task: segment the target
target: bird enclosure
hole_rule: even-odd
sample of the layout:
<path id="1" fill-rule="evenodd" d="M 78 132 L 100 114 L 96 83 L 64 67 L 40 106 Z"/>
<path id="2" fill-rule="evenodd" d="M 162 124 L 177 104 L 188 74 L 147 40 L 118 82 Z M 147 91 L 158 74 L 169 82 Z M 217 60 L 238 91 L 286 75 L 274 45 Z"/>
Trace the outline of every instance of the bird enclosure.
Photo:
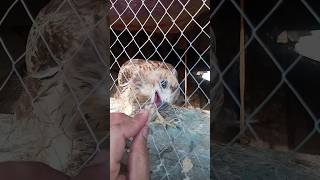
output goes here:
<path id="1" fill-rule="evenodd" d="M 224 102 L 220 112 L 214 120 L 211 133 L 213 137 L 213 168 L 215 179 L 319 179 L 320 133 L 320 98 L 319 93 L 320 89 L 319 82 L 320 76 L 319 45 L 320 41 L 318 33 L 320 29 L 320 6 L 319 1 L 298 0 L 280 0 L 262 1 L 240 0 L 222 0 L 213 2 L 211 18 L 216 46 L 214 56 L 217 60 L 220 69 L 219 74 L 220 78 L 217 82 L 224 85 Z"/>
<path id="2" fill-rule="evenodd" d="M 9 161 L 37 161 L 47 164 L 53 168 L 69 175 L 75 175 L 84 167 L 89 164 L 95 155 L 103 149 L 107 148 L 107 139 L 108 135 L 106 105 L 107 99 L 106 84 L 107 54 L 106 50 L 108 37 L 106 30 L 107 18 L 106 2 L 98 0 L 80 0 L 75 2 L 70 0 L 54 0 L 38 1 L 18 0 L 14 1 L 7 0 L 1 1 L 0 28 L 0 124 L 0 162 Z"/>
<path id="3" fill-rule="evenodd" d="M 129 63 L 131 70 L 139 73 L 138 77 L 143 85 L 146 81 L 147 75 L 151 76 L 152 71 L 139 71 L 143 66 L 148 67 L 155 63 L 160 64 L 158 68 L 152 70 L 157 72 L 161 65 L 161 71 L 170 71 L 175 74 L 171 68 L 172 66 L 177 73 L 178 88 L 180 95 L 175 103 L 167 102 L 157 110 L 161 117 L 156 122 L 170 121 L 164 124 L 150 123 L 151 132 L 148 139 L 149 150 L 151 162 L 151 179 L 209 179 L 210 141 L 210 122 L 209 118 L 210 102 L 210 40 L 209 21 L 210 1 L 186 0 L 161 1 L 151 0 L 111 0 L 109 16 L 110 20 L 110 90 L 111 94 L 110 111 L 117 111 L 116 105 L 125 107 L 124 99 L 116 104 L 117 94 L 121 94 L 124 86 L 131 82 L 128 76 L 127 83 L 123 85 L 118 75 L 125 79 L 128 74 L 122 73 Z M 143 109 L 145 104 L 153 99 L 153 94 L 141 102 L 138 92 L 133 101 L 139 109 Z M 151 89 L 158 85 L 154 84 Z"/>
<path id="4" fill-rule="evenodd" d="M 185 0 L 169 1 L 125 1 L 120 0 L 116 1 L 111 1 L 110 15 L 110 59 L 110 68 L 112 81 L 111 92 L 117 91 L 115 87 L 117 83 L 117 75 L 122 64 L 127 61 L 133 59 L 155 60 L 171 64 L 178 71 L 179 89 L 181 93 L 180 105 L 190 106 L 201 109 L 209 110 L 209 83 L 208 79 L 203 79 L 201 75 L 205 72 L 210 71 L 210 53 L 209 10 L 209 1 L 189 1 Z"/>

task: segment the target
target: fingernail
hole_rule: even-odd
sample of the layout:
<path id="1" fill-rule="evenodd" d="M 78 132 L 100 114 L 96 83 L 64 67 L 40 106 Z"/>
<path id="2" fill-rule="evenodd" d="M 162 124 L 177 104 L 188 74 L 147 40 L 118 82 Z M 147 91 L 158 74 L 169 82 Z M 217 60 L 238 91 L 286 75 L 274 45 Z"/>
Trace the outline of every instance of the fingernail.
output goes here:
<path id="1" fill-rule="evenodd" d="M 149 132 L 149 129 L 147 125 L 145 126 L 144 127 L 142 131 L 142 133 L 143 137 L 147 140 Z"/>

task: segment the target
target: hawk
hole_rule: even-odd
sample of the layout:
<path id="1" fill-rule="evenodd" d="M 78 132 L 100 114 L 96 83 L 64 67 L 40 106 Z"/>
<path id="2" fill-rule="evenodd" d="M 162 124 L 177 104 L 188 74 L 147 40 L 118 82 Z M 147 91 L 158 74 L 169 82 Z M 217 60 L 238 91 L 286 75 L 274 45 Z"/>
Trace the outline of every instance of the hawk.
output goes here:
<path id="1" fill-rule="evenodd" d="M 124 63 L 120 68 L 118 76 L 118 82 L 117 91 L 115 95 L 115 102 L 110 102 L 116 104 L 115 111 L 122 112 L 130 116 L 132 116 L 138 112 L 141 109 L 159 108 L 162 104 L 167 103 L 172 104 L 176 102 L 178 98 L 180 93 L 179 89 L 179 85 L 177 77 L 177 72 L 171 64 L 152 60 L 133 59 Z"/>
<path id="2" fill-rule="evenodd" d="M 109 36 L 107 32 L 107 3 L 103 0 L 80 0 L 74 1 L 52 0 L 39 12 L 29 33 L 25 55 L 26 59 L 27 75 L 23 80 L 23 86 L 25 90 L 16 104 L 16 120 L 10 124 L 1 124 L 2 132 L 6 134 L 0 136 L 0 161 L 39 161 L 45 163 L 54 168 L 73 176 L 96 150 L 102 143 L 101 139 L 107 136 L 107 88 L 106 84 L 107 70 L 107 47 Z"/>

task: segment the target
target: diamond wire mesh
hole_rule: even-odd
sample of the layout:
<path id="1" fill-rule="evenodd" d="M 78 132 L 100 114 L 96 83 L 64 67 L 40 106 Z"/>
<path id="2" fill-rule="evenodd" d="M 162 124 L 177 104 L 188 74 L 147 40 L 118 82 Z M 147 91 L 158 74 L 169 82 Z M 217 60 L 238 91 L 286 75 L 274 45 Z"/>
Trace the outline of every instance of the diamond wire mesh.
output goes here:
<path id="1" fill-rule="evenodd" d="M 88 117 L 88 108 L 91 108 L 87 104 L 90 97 L 96 96 L 96 92 L 100 90 L 101 86 L 104 86 L 107 78 L 106 71 L 107 67 L 105 47 L 106 44 L 97 41 L 96 33 L 107 18 L 107 11 L 100 9 L 106 9 L 107 5 L 106 1 L 97 1 L 88 3 L 99 4 L 88 11 L 86 15 L 83 12 L 84 8 L 82 4 L 86 1 L 76 2 L 69 0 L 53 0 L 43 9 L 47 8 L 46 12 L 40 11 L 41 17 L 34 18 L 27 4 L 24 0 L 15 0 L 6 11 L 0 21 L 0 28 L 16 5 L 22 5 L 22 6 L 30 21 L 32 21 L 32 27 L 28 39 L 29 46 L 27 46 L 25 52 L 16 59 L 12 54 L 14 51 L 8 48 L 2 37 L 0 37 L 1 47 L 5 52 L 11 65 L 11 70 L 5 77 L 0 86 L 0 92 L 4 89 L 7 83 L 16 75 L 19 82 L 18 87 L 22 86 L 24 93 L 28 100 L 27 104 L 30 104 L 32 110 L 33 118 L 42 117 L 37 120 L 31 120 L 35 125 L 29 124 L 31 127 L 31 131 L 38 131 L 43 138 L 42 141 L 49 143 L 45 150 L 51 148 L 54 157 L 49 160 L 41 159 L 46 163 L 71 175 L 78 172 L 82 168 L 89 163 L 96 153 L 105 148 L 105 144 L 108 136 L 105 128 L 105 123 L 100 124 L 96 124 L 96 128 L 92 122 L 94 117 Z M 17 64 L 31 56 L 35 49 L 41 42 L 43 46 L 41 50 L 47 53 L 47 59 L 38 59 L 39 62 L 44 61 L 54 61 L 54 66 L 60 69 L 52 76 L 46 77 L 43 81 L 60 76 L 61 80 L 51 80 L 58 84 L 63 85 L 65 92 L 52 84 L 43 92 L 33 89 L 31 82 L 38 82 L 38 78 L 32 78 L 33 69 L 28 69 L 28 63 L 36 63 L 32 61 L 27 62 L 27 76 L 24 78 L 16 67 Z M 47 42 L 51 34 L 44 34 L 48 25 L 54 19 L 64 15 L 63 13 L 71 15 L 63 18 L 71 18 L 78 23 L 78 27 L 82 27 L 73 33 L 81 32 L 83 36 L 81 40 L 67 48 L 74 50 L 68 58 L 63 59 L 64 55 L 59 54 L 59 50 L 55 49 L 53 41 Z M 74 86 L 74 80 L 63 69 L 70 63 L 80 54 L 84 54 L 84 46 L 85 44 L 87 53 L 97 60 L 93 66 L 98 70 L 104 69 L 96 74 L 98 78 L 94 79 L 79 77 L 84 83 L 88 83 L 92 88 L 86 90 Z M 12 134 L 7 135 L 3 132 L 1 135 L 1 140 L 6 140 L 4 145 L 2 141 L 0 148 L 4 148 L 5 144 L 13 144 L 17 149 L 11 149 L 12 159 L 7 160 L 40 160 L 35 157 L 28 159 L 29 148 L 37 149 L 42 147 L 32 147 L 32 142 L 29 147 L 18 146 L 22 138 L 22 144 L 28 143 L 23 141 L 23 135 L 27 137 L 34 133 L 23 129 L 21 130 L 18 125 L 11 125 L 15 128 L 10 132 L 21 131 L 30 134 L 19 134 L 9 143 L 9 137 Z M 67 169 L 66 164 L 71 163 L 66 161 L 68 155 L 73 156 L 67 149 L 63 150 L 68 144 L 63 145 L 64 142 L 54 139 L 60 135 L 69 138 L 67 133 L 71 133 L 71 138 L 72 148 L 78 143 L 82 143 L 83 146 L 88 146 L 84 153 L 84 157 L 79 157 L 76 160 L 71 158 L 71 161 L 78 161 L 80 162 L 74 170 Z M 65 105 L 64 114 L 57 118 L 53 112 L 58 111 L 54 105 L 58 101 L 45 99 L 47 92 L 57 94 L 58 98 L 64 103 L 61 104 L 69 104 L 62 99 L 67 99 L 72 106 Z M 79 135 L 83 140 L 77 143 L 73 135 L 74 131 L 69 129 L 71 132 L 64 132 L 64 130 L 68 131 L 69 125 L 73 130 L 72 123 L 75 121 L 84 125 L 84 130 Z M 49 134 L 56 129 L 64 135 L 58 134 L 51 140 Z M 21 157 L 15 152 L 19 147 L 23 154 L 24 152 L 26 157 Z M 67 25 L 64 21 L 60 21 L 57 25 L 64 29 Z M 90 105 L 100 107 L 98 99 Z M 4 115 L 5 120 L 1 122 L 4 129 L 8 118 Z M 21 119 L 16 120 L 14 115 L 14 120 L 10 124 L 21 123 Z M 90 70 L 84 69 L 82 73 L 88 73 L 87 76 L 90 76 Z M 95 22 L 90 21 L 94 14 L 97 21 Z M 99 113 L 106 119 L 106 116 L 103 112 L 95 111 Z M 102 40 L 107 33 L 103 34 L 99 34 Z M 107 96 L 103 92 L 102 95 L 101 101 Z M 71 118 L 64 122 L 65 117 Z M 25 79 L 31 76 L 31 81 Z M 80 153 L 84 149 L 77 149 Z M 49 16 L 44 14 L 49 12 Z M 83 61 L 87 58 L 83 56 Z M 35 142 L 35 146 L 40 145 Z M 58 43 L 63 44 L 67 41 Z M 42 86 L 46 86 L 45 82 Z M 105 92 L 106 86 L 103 88 Z M 55 10 L 50 12 L 53 8 Z M 76 66 L 74 70 L 76 73 Z M 26 111 L 31 110 L 27 108 Z M 88 69 L 90 64 L 88 63 Z"/>
<path id="2" fill-rule="evenodd" d="M 178 88 L 182 95 L 188 97 L 185 100 L 186 106 L 192 106 L 203 110 L 209 108 L 210 103 L 209 93 L 203 88 L 206 80 L 196 77 L 195 73 L 200 68 L 196 66 L 202 65 L 202 71 L 210 71 L 209 55 L 210 49 L 209 21 L 208 16 L 199 21 L 199 15 L 210 12 L 209 1 L 176 0 L 174 1 L 135 1 L 111 0 L 110 16 L 111 20 L 110 26 L 111 40 L 110 45 L 111 63 L 110 68 L 111 72 L 110 76 L 113 82 L 110 92 L 119 91 L 117 73 L 124 62 L 133 59 L 144 59 L 148 63 L 153 60 L 172 64 L 178 72 L 179 87 Z M 152 163 L 151 167 L 152 171 L 157 171 L 162 168 L 162 173 L 156 175 L 152 174 L 150 179 L 166 179 L 183 178 L 174 169 L 182 170 L 184 168 L 183 161 L 187 158 L 191 158 L 200 165 L 199 175 L 196 179 L 200 178 L 209 179 L 209 175 L 204 171 L 208 171 L 209 162 L 202 159 L 209 160 L 209 153 L 199 154 L 201 152 L 183 153 L 180 151 L 187 148 L 176 143 L 180 140 L 186 140 L 191 136 L 188 132 L 186 124 L 181 123 L 182 132 L 178 133 L 166 128 L 164 124 L 160 129 L 156 129 L 149 137 L 149 141 Z M 182 75 L 185 71 L 187 72 L 188 80 L 188 86 L 193 84 L 193 89 L 188 89 L 189 93 L 185 92 L 184 84 L 186 80 Z M 181 112 L 174 108 L 174 117 L 172 121 L 176 120 L 181 121 Z M 204 98 L 204 103 L 198 104 L 191 102 L 193 97 L 200 98 Z M 140 103 L 135 96 L 134 98 L 140 109 L 152 98 Z M 171 157 L 167 159 L 162 156 L 167 151 L 171 152 Z M 204 136 L 209 137 L 209 129 L 202 129 L 208 133 Z M 194 53 L 193 57 L 189 54 L 190 50 Z M 188 63 L 184 60 L 188 56 Z M 201 163 L 206 166 L 201 168 Z M 140 74 L 137 75 L 142 78 Z"/>
<path id="3" fill-rule="evenodd" d="M 203 52 L 199 52 L 192 44 L 194 44 L 196 40 L 200 39 L 199 36 L 203 36 L 209 39 L 210 37 L 208 31 L 209 22 L 201 26 L 194 18 L 198 12 L 194 15 L 190 14 L 185 7 L 179 7 L 181 11 L 178 15 L 175 13 L 176 17 L 171 17 L 168 11 L 175 2 L 181 3 L 180 6 L 188 4 L 191 1 L 186 1 L 182 3 L 179 1 L 173 1 L 166 7 L 161 1 L 156 3 L 150 10 L 144 1 L 139 2 L 141 3 L 138 10 L 134 10 L 128 5 L 125 10 L 116 9 L 115 4 L 120 1 L 113 1 L 111 7 L 110 14 L 114 13 L 117 17 L 112 21 L 110 26 L 111 36 L 114 36 L 114 41 L 112 41 L 110 46 L 111 50 L 111 62 L 110 70 L 116 70 L 120 68 L 120 63 L 123 63 L 123 59 L 127 59 L 141 58 L 149 60 L 155 57 L 164 63 L 168 61 L 170 53 L 174 53 L 176 57 L 180 59 L 178 63 L 174 65 L 176 69 L 180 62 L 186 69 L 188 74 L 196 84 L 197 88 L 192 92 L 190 93 L 189 98 L 198 91 L 201 91 L 206 98 L 207 103 L 202 108 L 209 106 L 209 99 L 200 87 L 203 82 L 196 79 L 194 74 L 191 73 L 195 68 L 198 63 L 203 63 L 206 69 L 211 68 L 202 56 L 209 51 L 210 46 L 207 46 Z M 175 47 L 183 37 L 187 42 L 187 44 L 191 44 L 181 53 L 177 52 L 177 50 L 173 48 L 169 49 L 168 55 L 163 55 L 157 51 L 166 43 L 171 47 Z M 190 49 L 195 51 L 198 57 L 192 67 L 188 67 L 183 60 L 185 55 Z M 197 36 L 193 40 L 189 40 L 185 33 L 184 33 L 188 27 L 194 25 L 198 26 L 201 30 Z M 181 28 L 177 26 L 176 22 L 182 12 L 188 13 L 190 20 L 188 23 Z M 172 23 L 166 31 L 162 30 L 161 23 L 166 15 L 171 18 Z M 162 14 L 159 20 L 156 20 L 151 14 L 155 14 L 154 9 L 159 8 L 159 7 L 163 8 L 166 12 Z M 166 35 L 175 28 L 182 32 L 176 36 L 179 38 L 172 40 Z M 127 10 L 134 15 L 128 22 L 124 22 L 121 17 Z M 154 29 L 148 32 L 143 28 L 146 24 L 150 23 L 149 20 L 154 22 L 156 24 Z M 142 17 L 146 20 L 139 20 L 138 14 L 143 6 L 147 12 L 146 17 Z M 137 38 L 139 33 L 142 33 L 149 38 L 141 45 Z M 129 30 L 130 24 L 136 22 L 140 28 L 134 33 Z M 209 10 L 208 4 L 204 0 L 202 4 L 197 10 L 199 11 L 205 9 Z M 149 42 L 154 50 L 151 52 L 147 52 L 143 49 Z M 157 33 L 164 35 L 159 41 L 153 40 L 153 35 Z M 118 24 L 123 24 L 124 29 L 118 32 L 113 28 Z M 133 42 L 135 46 L 133 53 L 126 50 Z M 184 89 L 181 88 L 185 80 L 179 82 L 179 88 L 183 95 L 185 95 Z M 117 80 L 114 76 L 111 76 L 113 83 L 111 88 L 115 87 Z M 128 35 L 126 40 L 121 39 L 121 36 L 126 33 Z M 122 2 L 122 3 L 129 4 L 134 1 Z M 115 51 L 116 48 L 121 49 L 120 52 Z M 186 102 L 190 105 L 188 98 Z"/>
<path id="4" fill-rule="evenodd" d="M 249 45 L 253 44 L 253 40 L 257 42 L 258 46 L 262 47 L 263 50 L 271 60 L 277 69 L 281 74 L 281 80 L 276 84 L 272 90 L 255 108 L 251 113 L 246 112 L 245 117 L 245 127 L 238 132 L 224 147 L 216 151 L 214 149 L 214 157 L 215 157 L 224 152 L 227 148 L 236 143 L 247 131 L 251 133 L 257 141 L 260 138 L 252 125 L 254 122 L 253 117 L 263 109 L 266 105 L 275 95 L 283 85 L 287 85 L 289 89 L 294 95 L 298 100 L 298 101 L 306 111 L 313 121 L 314 125 L 312 129 L 294 149 L 295 153 L 296 152 L 311 139 L 312 136 L 318 133 L 320 133 L 319 128 L 319 120 L 315 114 L 308 105 L 301 95 L 296 89 L 293 85 L 288 79 L 288 73 L 301 61 L 302 57 L 301 55 L 295 58 L 293 62 L 289 66 L 285 68 L 281 66 L 278 59 L 262 39 L 258 33 L 257 33 L 266 22 L 271 19 L 271 16 L 273 16 L 284 2 L 283 0 L 274 1 L 272 6 L 269 10 L 258 23 L 254 24 L 243 9 L 240 6 L 239 1 L 231 0 L 223 0 L 214 2 L 213 10 L 210 16 L 210 20 L 214 23 L 210 25 L 213 31 L 215 24 L 215 18 L 220 11 L 227 10 L 222 8 L 227 3 L 231 4 L 229 7 L 235 8 L 236 12 L 239 14 L 239 20 L 241 16 L 247 26 L 247 31 L 250 32 L 245 42 L 244 46 L 247 51 Z M 238 60 L 241 52 L 237 50 L 237 54 L 232 59 L 228 65 L 222 70 L 218 70 L 221 78 L 217 82 L 218 84 L 222 84 L 225 90 L 236 104 L 239 109 L 240 107 L 240 102 L 231 88 L 224 79 L 227 73 L 231 68 Z M 311 5 L 305 0 L 300 0 L 300 5 L 307 9 L 310 14 L 309 15 L 316 20 L 316 22 L 320 24 L 319 13 L 315 11 Z M 219 43 L 217 43 L 217 47 L 219 47 Z"/>

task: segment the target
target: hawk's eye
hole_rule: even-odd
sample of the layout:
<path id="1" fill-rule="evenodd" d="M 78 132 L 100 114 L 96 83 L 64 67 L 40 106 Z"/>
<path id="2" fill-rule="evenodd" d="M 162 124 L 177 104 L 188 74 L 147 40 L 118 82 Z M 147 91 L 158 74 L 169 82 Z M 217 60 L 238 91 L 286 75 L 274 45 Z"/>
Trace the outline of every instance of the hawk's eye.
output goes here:
<path id="1" fill-rule="evenodd" d="M 167 81 L 165 80 L 161 80 L 160 83 L 161 88 L 165 89 L 166 87 L 167 89 Z"/>

